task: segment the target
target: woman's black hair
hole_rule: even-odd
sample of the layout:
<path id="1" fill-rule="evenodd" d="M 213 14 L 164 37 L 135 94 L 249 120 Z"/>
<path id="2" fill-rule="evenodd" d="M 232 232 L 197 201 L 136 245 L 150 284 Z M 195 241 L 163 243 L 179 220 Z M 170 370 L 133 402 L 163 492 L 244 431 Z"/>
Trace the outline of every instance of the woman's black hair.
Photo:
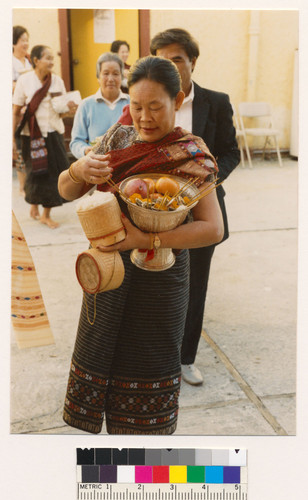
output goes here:
<path id="1" fill-rule="evenodd" d="M 34 68 L 35 68 L 34 58 L 41 59 L 42 56 L 44 51 L 44 50 L 48 48 L 48 46 L 44 45 L 37 45 L 32 48 L 30 55 L 31 62 Z"/>
<path id="2" fill-rule="evenodd" d="M 29 36 L 27 29 L 22 26 L 16 25 L 17 26 L 13 26 L 13 45 L 16 45 L 21 36 L 25 33 Z"/>
<path id="3" fill-rule="evenodd" d="M 130 50 L 130 46 L 129 45 L 126 41 L 120 40 L 116 40 L 112 42 L 110 49 L 110 51 L 114 53 L 118 53 L 119 49 L 120 49 L 121 45 L 126 45 L 128 49 L 129 50 Z"/>
<path id="4" fill-rule="evenodd" d="M 181 79 L 180 74 L 175 64 L 171 60 L 155 56 L 148 56 L 137 60 L 130 70 L 128 76 L 128 88 L 132 87 L 136 83 L 141 80 L 146 79 L 162 84 L 169 95 L 173 100 L 181 89 Z"/>

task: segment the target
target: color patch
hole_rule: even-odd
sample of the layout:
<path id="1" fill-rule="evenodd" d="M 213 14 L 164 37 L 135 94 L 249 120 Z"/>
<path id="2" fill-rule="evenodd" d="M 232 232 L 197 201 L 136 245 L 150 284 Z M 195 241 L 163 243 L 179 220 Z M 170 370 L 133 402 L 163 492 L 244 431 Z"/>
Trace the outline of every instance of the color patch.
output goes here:
<path id="1" fill-rule="evenodd" d="M 185 466 L 172 466 L 172 464 L 169 468 L 169 479 L 170 483 L 186 483 L 187 481 L 187 467 Z"/>
<path id="2" fill-rule="evenodd" d="M 161 464 L 164 465 L 178 465 L 179 463 L 179 450 L 175 449 L 163 449 L 161 452 Z"/>
<path id="3" fill-rule="evenodd" d="M 212 465 L 212 450 L 208 449 L 196 449 L 195 452 L 195 465 Z"/>
<path id="4" fill-rule="evenodd" d="M 215 449 L 217 450 L 212 450 L 212 465 L 227 466 L 229 465 L 229 450 L 225 450 Z"/>
<path id="5" fill-rule="evenodd" d="M 78 448 L 77 451 L 77 464 L 80 465 L 91 464 L 95 464 L 94 457 L 95 456 L 94 449 L 82 449 Z"/>
<path id="6" fill-rule="evenodd" d="M 191 466 L 195 465 L 195 450 L 193 449 L 180 449 L 179 452 L 179 465 L 188 465 L 186 466 L 193 465 Z"/>
<path id="7" fill-rule="evenodd" d="M 159 466 L 153 466 L 153 483 L 169 483 L 169 466 L 163 466 L 157 465 Z"/>
<path id="8" fill-rule="evenodd" d="M 82 468 L 82 482 L 85 483 L 98 483 L 99 481 L 99 466 L 89 465 L 83 465 Z"/>
<path id="9" fill-rule="evenodd" d="M 127 465 L 128 463 L 128 449 L 120 449 L 122 450 L 117 449 L 113 449 L 112 458 L 112 463 L 115 465 Z"/>
<path id="10" fill-rule="evenodd" d="M 100 482 L 103 483 L 116 483 L 117 481 L 117 466 L 113 465 L 101 465 L 100 468 Z"/>
<path id="11" fill-rule="evenodd" d="M 188 466 L 187 469 L 187 482 L 192 483 L 205 483 L 205 467 L 203 466 Z"/>
<path id="12" fill-rule="evenodd" d="M 145 452 L 145 465 L 161 465 L 161 457 L 162 453 L 160 449 L 146 449 Z"/>
<path id="13" fill-rule="evenodd" d="M 219 484 L 223 483 L 223 466 L 206 466 L 205 469 L 205 479 L 206 483 L 212 483 Z"/>
<path id="14" fill-rule="evenodd" d="M 245 466 L 247 465 L 246 458 L 246 450 L 239 449 L 235 449 L 233 450 L 229 450 L 229 465 L 232 466 Z"/>
<path id="15" fill-rule="evenodd" d="M 151 483 L 153 482 L 152 475 L 152 467 L 150 466 L 135 466 L 135 482 L 138 483 Z"/>
<path id="16" fill-rule="evenodd" d="M 227 466 L 229 467 L 224 467 L 223 476 L 223 482 L 226 483 L 238 483 L 238 485 L 241 481 L 241 471 L 240 467 L 234 466 Z"/>
<path id="17" fill-rule="evenodd" d="M 109 448 L 97 448 L 95 451 L 95 463 L 98 465 L 108 465 L 112 464 L 112 450 Z"/>
<path id="18" fill-rule="evenodd" d="M 117 482 L 120 483 L 134 483 L 135 481 L 135 467 L 133 466 L 127 466 L 123 465 L 122 467 L 121 465 L 117 467 Z"/>
<path id="19" fill-rule="evenodd" d="M 137 449 L 129 449 L 128 452 L 128 464 L 133 465 L 145 465 L 145 449 L 139 449 L 135 448 Z"/>

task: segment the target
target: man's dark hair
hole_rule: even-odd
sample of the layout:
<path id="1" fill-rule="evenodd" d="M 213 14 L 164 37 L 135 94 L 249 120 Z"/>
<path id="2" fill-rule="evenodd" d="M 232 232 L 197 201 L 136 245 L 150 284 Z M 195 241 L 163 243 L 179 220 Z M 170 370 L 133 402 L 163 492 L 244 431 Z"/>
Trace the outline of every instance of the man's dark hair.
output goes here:
<path id="1" fill-rule="evenodd" d="M 20 37 L 25 33 L 29 36 L 27 29 L 22 26 L 13 26 L 13 45 L 16 45 Z"/>
<path id="2" fill-rule="evenodd" d="M 129 45 L 126 41 L 120 40 L 116 40 L 112 42 L 110 49 L 110 51 L 114 53 L 118 53 L 119 50 L 122 45 L 126 45 L 128 49 L 129 50 L 130 50 L 130 46 Z"/>
<path id="3" fill-rule="evenodd" d="M 197 42 L 188 31 L 180 28 L 171 28 L 173 29 L 168 29 L 155 35 L 151 41 L 150 47 L 150 51 L 152 55 L 156 55 L 156 51 L 168 45 L 175 44 L 179 44 L 185 51 L 190 60 L 194 58 L 198 58 L 199 54 L 199 47 Z"/>
<path id="4" fill-rule="evenodd" d="M 181 89 L 181 78 L 178 70 L 175 64 L 171 60 L 159 57 L 147 56 L 138 60 L 137 60 L 130 70 L 128 76 L 128 89 L 140 80 L 147 79 L 162 84 L 172 100 L 175 98 Z"/>

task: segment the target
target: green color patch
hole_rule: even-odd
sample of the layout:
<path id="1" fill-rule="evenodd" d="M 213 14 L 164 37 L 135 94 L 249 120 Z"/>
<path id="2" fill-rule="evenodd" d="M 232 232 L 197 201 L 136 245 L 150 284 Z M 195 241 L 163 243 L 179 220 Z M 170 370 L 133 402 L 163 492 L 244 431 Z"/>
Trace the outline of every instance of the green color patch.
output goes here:
<path id="1" fill-rule="evenodd" d="M 190 483 L 205 483 L 205 466 L 187 466 L 187 482 Z"/>

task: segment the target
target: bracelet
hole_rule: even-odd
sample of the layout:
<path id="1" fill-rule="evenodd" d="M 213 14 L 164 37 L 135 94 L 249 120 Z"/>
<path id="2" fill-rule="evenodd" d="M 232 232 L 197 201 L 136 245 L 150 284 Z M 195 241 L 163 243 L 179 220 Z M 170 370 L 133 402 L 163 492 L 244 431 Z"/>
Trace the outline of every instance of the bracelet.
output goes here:
<path id="1" fill-rule="evenodd" d="M 71 179 L 74 183 L 81 183 L 84 181 L 79 179 L 73 174 L 73 172 L 72 165 L 74 164 L 71 164 L 68 170 L 68 173 Z"/>

